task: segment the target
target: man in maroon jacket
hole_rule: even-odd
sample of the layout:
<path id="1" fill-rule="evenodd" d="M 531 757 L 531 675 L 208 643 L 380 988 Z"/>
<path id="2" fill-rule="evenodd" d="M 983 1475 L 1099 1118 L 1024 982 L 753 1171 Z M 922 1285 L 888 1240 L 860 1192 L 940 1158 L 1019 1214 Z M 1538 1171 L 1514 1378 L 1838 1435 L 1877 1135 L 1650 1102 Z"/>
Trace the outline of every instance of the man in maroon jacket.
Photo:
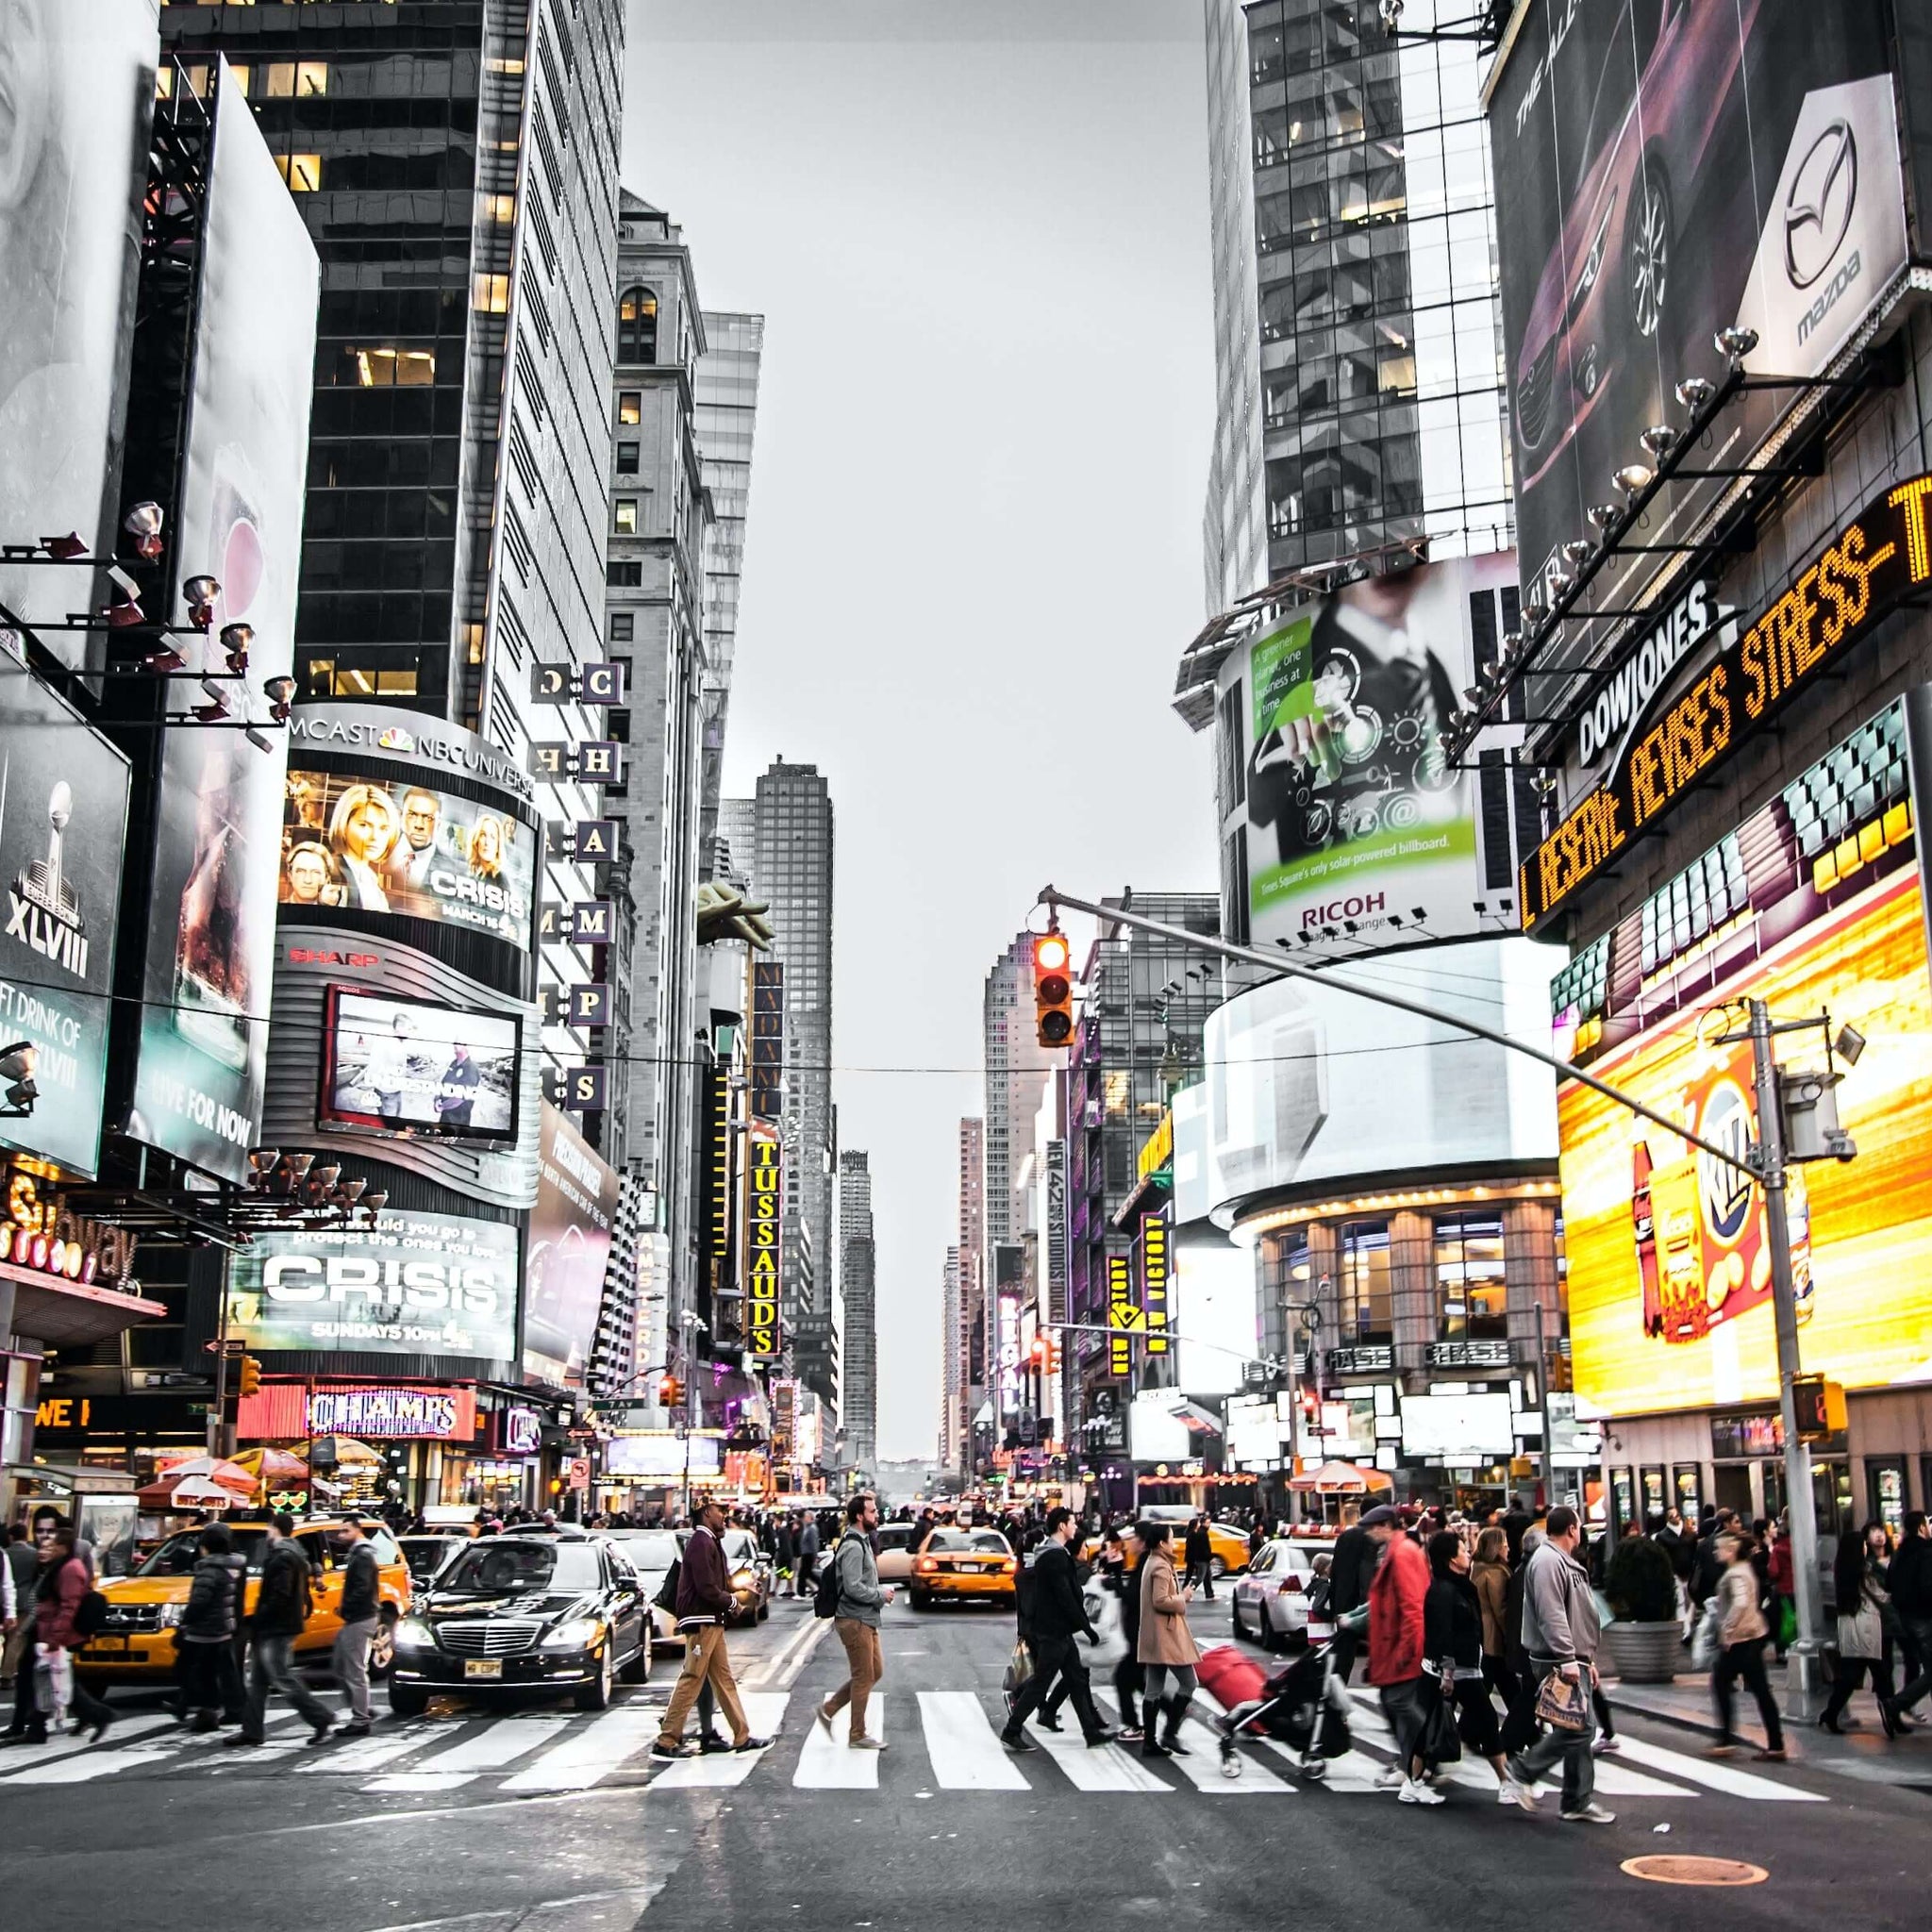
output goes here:
<path id="1" fill-rule="evenodd" d="M 1399 1511 L 1385 1504 L 1366 1512 L 1360 1522 L 1383 1551 L 1369 1590 L 1368 1681 L 1377 1688 L 1394 1738 L 1395 1759 L 1377 1783 L 1384 1789 L 1398 1789 L 1401 1803 L 1441 1805 L 1443 1797 L 1415 1777 L 1415 1748 L 1424 1728 L 1424 1709 L 1422 1697 L 1424 1641 L 1424 1602 L 1429 1581 L 1428 1566 L 1421 1549 L 1405 1532 Z"/>
<path id="2" fill-rule="evenodd" d="M 720 1539 L 726 1521 L 724 1508 L 714 1498 L 703 1504 L 697 1524 L 681 1553 L 675 1603 L 678 1631 L 686 1641 L 686 1658 L 652 1754 L 655 1758 L 671 1759 L 692 1756 L 692 1748 L 682 1743 L 683 1729 L 702 1687 L 708 1682 L 731 1728 L 734 1751 L 748 1752 L 763 1748 L 771 1740 L 753 1737 L 740 1701 L 726 1648 L 724 1626 L 735 1606 Z"/>

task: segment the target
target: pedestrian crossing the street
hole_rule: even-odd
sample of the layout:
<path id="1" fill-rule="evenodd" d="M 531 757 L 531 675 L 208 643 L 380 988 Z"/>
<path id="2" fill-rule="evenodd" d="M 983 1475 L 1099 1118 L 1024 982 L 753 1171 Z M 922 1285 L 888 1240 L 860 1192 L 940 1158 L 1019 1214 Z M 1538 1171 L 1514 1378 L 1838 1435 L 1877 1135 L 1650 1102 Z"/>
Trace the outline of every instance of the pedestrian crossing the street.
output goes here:
<path id="1" fill-rule="evenodd" d="M 849 1749 L 843 1714 L 829 1729 L 816 1721 L 814 1697 L 802 1692 L 745 1691 L 742 1702 L 753 1733 L 774 1740 L 758 1753 L 718 1753 L 667 1762 L 650 1757 L 667 1702 L 664 1690 L 625 1691 L 603 1713 L 451 1709 L 377 1725 L 371 1737 L 308 1748 L 307 1728 L 292 1709 L 272 1710 L 265 1743 L 249 1750 L 224 1749 L 229 1732 L 195 1735 L 156 1711 L 120 1717 L 101 1743 L 66 1736 L 0 1754 L 0 1813 L 9 1794 L 48 1787 L 109 1787 L 118 1779 L 287 1776 L 398 1800 L 464 1792 L 462 1802 L 586 1793 L 614 1781 L 656 1794 L 776 1782 L 801 1791 L 863 1792 L 902 1787 L 924 1794 L 1055 1792 L 1108 1797 L 1344 1798 L 1378 1795 L 1393 1742 L 1373 1692 L 1351 1691 L 1354 1747 L 1309 1780 L 1291 1747 L 1263 1737 L 1241 1740 L 1241 1776 L 1224 1775 L 1214 1701 L 1203 1694 L 1182 1733 L 1186 1755 L 1150 1762 L 1130 1745 L 1088 1746 L 1074 1725 L 1059 1733 L 1026 1727 L 1036 1751 L 1016 1757 L 1001 1745 L 999 1698 L 969 1688 L 872 1696 L 866 1724 L 892 1748 L 883 1753 Z M 1791 1781 L 1626 1736 L 1617 1756 L 1596 1760 L 1598 1793 L 1668 1815 L 1671 1807 L 1711 1795 L 1755 1803 L 1826 1803 L 1826 1798 Z M 1495 1792 L 1490 1766 L 1468 1757 L 1442 1770 L 1441 1785 L 1484 1799 Z M 1108 1717 L 1118 1715 L 1103 1692 L 1095 1692 Z"/>

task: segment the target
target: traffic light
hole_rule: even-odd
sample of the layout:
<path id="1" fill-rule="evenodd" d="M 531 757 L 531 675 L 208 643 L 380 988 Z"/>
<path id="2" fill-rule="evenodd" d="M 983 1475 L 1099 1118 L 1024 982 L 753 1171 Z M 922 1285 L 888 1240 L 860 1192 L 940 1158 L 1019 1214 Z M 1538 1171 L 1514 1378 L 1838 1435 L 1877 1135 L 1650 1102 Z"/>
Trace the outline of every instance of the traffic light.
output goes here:
<path id="1" fill-rule="evenodd" d="M 1055 930 L 1033 939 L 1037 1040 L 1042 1047 L 1059 1047 L 1068 1043 L 1074 1027 L 1069 944 L 1065 937 Z"/>
<path id="2" fill-rule="evenodd" d="M 243 1355 L 241 1358 L 239 1367 L 238 1394 L 243 1398 L 252 1397 L 259 1391 L 261 1381 L 261 1365 L 258 1359 L 251 1356 Z"/>
<path id="3" fill-rule="evenodd" d="M 678 1377 L 667 1375 L 660 1381 L 658 1392 L 660 1406 L 667 1407 L 675 1407 L 682 1405 L 684 1398 L 684 1385 Z"/>

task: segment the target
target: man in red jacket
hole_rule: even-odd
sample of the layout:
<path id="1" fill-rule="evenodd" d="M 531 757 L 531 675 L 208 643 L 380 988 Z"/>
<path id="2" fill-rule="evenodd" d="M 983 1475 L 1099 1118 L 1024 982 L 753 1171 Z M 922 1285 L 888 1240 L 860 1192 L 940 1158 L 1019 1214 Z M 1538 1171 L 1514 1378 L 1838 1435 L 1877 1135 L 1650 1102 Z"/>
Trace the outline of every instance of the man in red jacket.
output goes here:
<path id="1" fill-rule="evenodd" d="M 1402 1803 L 1431 1805 L 1443 1803 L 1442 1796 L 1417 1778 L 1415 1748 L 1424 1727 L 1424 1602 L 1429 1582 L 1428 1565 L 1419 1546 L 1405 1533 L 1399 1512 L 1386 1504 L 1367 1511 L 1359 1521 L 1382 1551 L 1369 1591 L 1368 1681 L 1379 1690 L 1384 1711 L 1394 1735 L 1395 1759 L 1377 1782 L 1382 1789 L 1397 1789 Z"/>

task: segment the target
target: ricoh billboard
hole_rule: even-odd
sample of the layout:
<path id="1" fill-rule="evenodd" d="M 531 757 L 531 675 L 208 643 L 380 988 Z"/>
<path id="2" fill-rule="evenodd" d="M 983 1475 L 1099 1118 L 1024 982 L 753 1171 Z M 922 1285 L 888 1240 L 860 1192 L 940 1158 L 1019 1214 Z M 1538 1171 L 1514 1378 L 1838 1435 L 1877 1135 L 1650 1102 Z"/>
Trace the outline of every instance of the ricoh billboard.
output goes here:
<path id="1" fill-rule="evenodd" d="M 1564 542 L 1591 536 L 1587 508 L 1616 500 L 1615 474 L 1649 458 L 1641 439 L 1647 427 L 1684 420 L 1674 391 L 1688 378 L 1721 379 L 1728 365 L 1713 338 L 1733 325 L 1757 333 L 1746 365 L 1754 375 L 1809 378 L 1827 371 L 1906 269 L 1907 243 L 1897 112 L 1883 0 L 1536 0 L 1518 13 L 1487 90 L 1513 438 L 1518 539 L 1525 582 L 1539 578 Z M 1747 463 L 1800 393 L 1784 387 L 1744 394 L 1719 422 L 1723 436 L 1695 469 L 1735 471 Z M 1653 506 L 1651 543 L 1680 540 L 1724 485 L 1708 477 L 1671 486 Z M 1636 556 L 1598 578 L 1602 607 L 1619 607 L 1667 558 Z"/>

